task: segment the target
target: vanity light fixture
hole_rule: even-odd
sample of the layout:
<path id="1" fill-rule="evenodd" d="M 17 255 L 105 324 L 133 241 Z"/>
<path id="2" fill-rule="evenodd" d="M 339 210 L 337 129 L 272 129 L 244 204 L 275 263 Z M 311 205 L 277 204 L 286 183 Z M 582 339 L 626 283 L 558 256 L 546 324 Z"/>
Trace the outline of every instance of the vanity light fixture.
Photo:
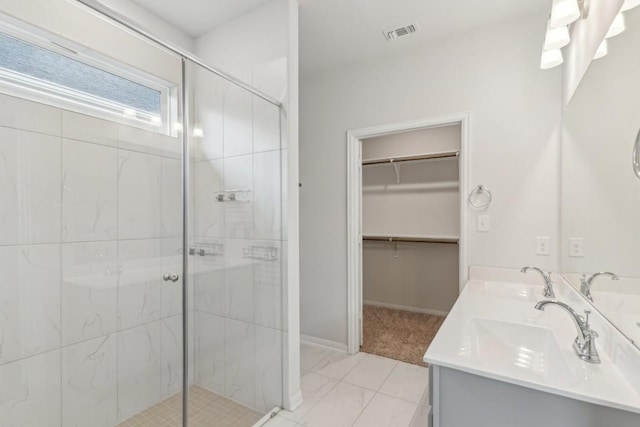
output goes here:
<path id="1" fill-rule="evenodd" d="M 542 69 L 549 69 L 557 66 L 563 63 L 563 57 L 560 49 L 566 46 L 570 43 L 570 38 L 568 26 L 580 18 L 584 19 L 588 17 L 589 11 L 590 0 L 552 0 L 552 6 L 550 16 L 547 25 L 540 65 Z M 633 0 L 639 2 L 640 0 Z"/>
<path id="2" fill-rule="evenodd" d="M 621 11 L 626 11 L 636 7 L 640 5 L 640 0 L 626 0 L 623 4 Z"/>
<path id="3" fill-rule="evenodd" d="M 608 44 L 606 39 L 602 41 L 602 42 L 599 46 L 593 58 L 593 59 L 597 59 L 601 58 L 606 55 L 607 55 L 608 51 Z"/>
<path id="4" fill-rule="evenodd" d="M 563 63 L 563 58 L 562 53 L 560 49 L 553 49 L 549 50 L 544 50 L 541 57 L 541 61 L 540 65 L 541 69 L 549 69 L 557 66 Z"/>
<path id="5" fill-rule="evenodd" d="M 544 44 L 544 50 L 558 49 L 563 47 L 569 44 L 570 40 L 569 32 L 567 26 L 556 27 L 552 27 L 549 21 L 547 28 Z"/>
<path id="6" fill-rule="evenodd" d="M 624 16 L 621 12 L 616 15 L 613 21 L 610 28 L 607 33 L 605 37 L 610 38 L 620 34 L 626 29 L 625 20 Z"/>
<path id="7" fill-rule="evenodd" d="M 581 17 L 581 10 L 577 0 L 553 0 L 551 12 L 550 23 L 551 27 L 558 27 L 567 26 Z"/>

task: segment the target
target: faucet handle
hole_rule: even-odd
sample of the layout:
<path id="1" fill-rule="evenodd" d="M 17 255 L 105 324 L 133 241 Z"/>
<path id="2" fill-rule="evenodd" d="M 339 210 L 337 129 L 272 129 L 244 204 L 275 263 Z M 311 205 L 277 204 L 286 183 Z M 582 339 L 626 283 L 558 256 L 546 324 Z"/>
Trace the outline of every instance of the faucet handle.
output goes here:
<path id="1" fill-rule="evenodd" d="M 589 319 L 591 312 L 591 310 L 587 309 L 584 310 L 585 316 L 585 321 L 584 319 L 585 325 L 585 327 L 593 337 L 599 337 L 599 334 L 595 331 L 590 328 Z"/>

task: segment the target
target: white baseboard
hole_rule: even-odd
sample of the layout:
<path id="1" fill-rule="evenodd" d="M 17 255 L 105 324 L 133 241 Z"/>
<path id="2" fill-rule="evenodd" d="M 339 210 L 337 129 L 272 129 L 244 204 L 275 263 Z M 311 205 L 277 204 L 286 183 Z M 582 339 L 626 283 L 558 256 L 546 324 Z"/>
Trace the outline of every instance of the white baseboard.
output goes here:
<path id="1" fill-rule="evenodd" d="M 342 343 L 337 342 L 316 337 L 300 334 L 300 342 L 302 343 L 315 345 L 345 352 L 347 351 L 347 345 Z"/>
<path id="2" fill-rule="evenodd" d="M 362 304 L 373 306 L 413 312 L 445 317 L 449 312 L 439 310 L 419 308 L 394 304 L 365 300 Z"/>

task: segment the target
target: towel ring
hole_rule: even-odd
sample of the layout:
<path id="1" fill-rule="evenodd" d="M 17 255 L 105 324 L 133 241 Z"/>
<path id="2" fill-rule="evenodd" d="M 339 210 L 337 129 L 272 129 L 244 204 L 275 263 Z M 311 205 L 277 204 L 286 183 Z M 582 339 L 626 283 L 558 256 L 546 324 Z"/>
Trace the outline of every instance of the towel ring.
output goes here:
<path id="1" fill-rule="evenodd" d="M 483 185 L 479 185 L 474 189 L 472 190 L 468 197 L 468 201 L 471 206 L 477 209 L 482 209 L 487 207 L 491 204 L 492 200 L 492 194 L 490 190 Z M 479 204 L 474 203 L 472 199 L 474 195 L 478 195 L 482 193 L 487 193 L 487 199 L 485 203 Z"/>

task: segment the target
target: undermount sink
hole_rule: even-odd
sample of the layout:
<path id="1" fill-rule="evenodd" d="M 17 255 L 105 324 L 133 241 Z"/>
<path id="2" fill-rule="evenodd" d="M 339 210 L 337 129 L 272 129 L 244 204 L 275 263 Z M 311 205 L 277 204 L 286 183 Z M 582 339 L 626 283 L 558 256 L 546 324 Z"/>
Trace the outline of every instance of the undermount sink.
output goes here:
<path id="1" fill-rule="evenodd" d="M 474 283 L 472 288 L 470 289 L 472 293 L 486 295 L 484 296 L 493 297 L 504 298 L 535 303 L 543 297 L 543 286 L 523 285 L 517 285 L 508 283 L 484 281 Z"/>
<path id="2" fill-rule="evenodd" d="M 459 349 L 460 356 L 473 360 L 478 367 L 498 371 L 508 376 L 512 375 L 525 376 L 532 381 L 544 381 L 549 378 L 553 378 L 555 382 L 569 383 L 574 376 L 566 360 L 567 353 L 560 348 L 562 344 L 558 343 L 552 331 L 544 327 L 482 318 L 472 318 L 468 323 L 466 330 L 462 337 Z M 564 346 L 571 346 L 568 341 Z"/>

